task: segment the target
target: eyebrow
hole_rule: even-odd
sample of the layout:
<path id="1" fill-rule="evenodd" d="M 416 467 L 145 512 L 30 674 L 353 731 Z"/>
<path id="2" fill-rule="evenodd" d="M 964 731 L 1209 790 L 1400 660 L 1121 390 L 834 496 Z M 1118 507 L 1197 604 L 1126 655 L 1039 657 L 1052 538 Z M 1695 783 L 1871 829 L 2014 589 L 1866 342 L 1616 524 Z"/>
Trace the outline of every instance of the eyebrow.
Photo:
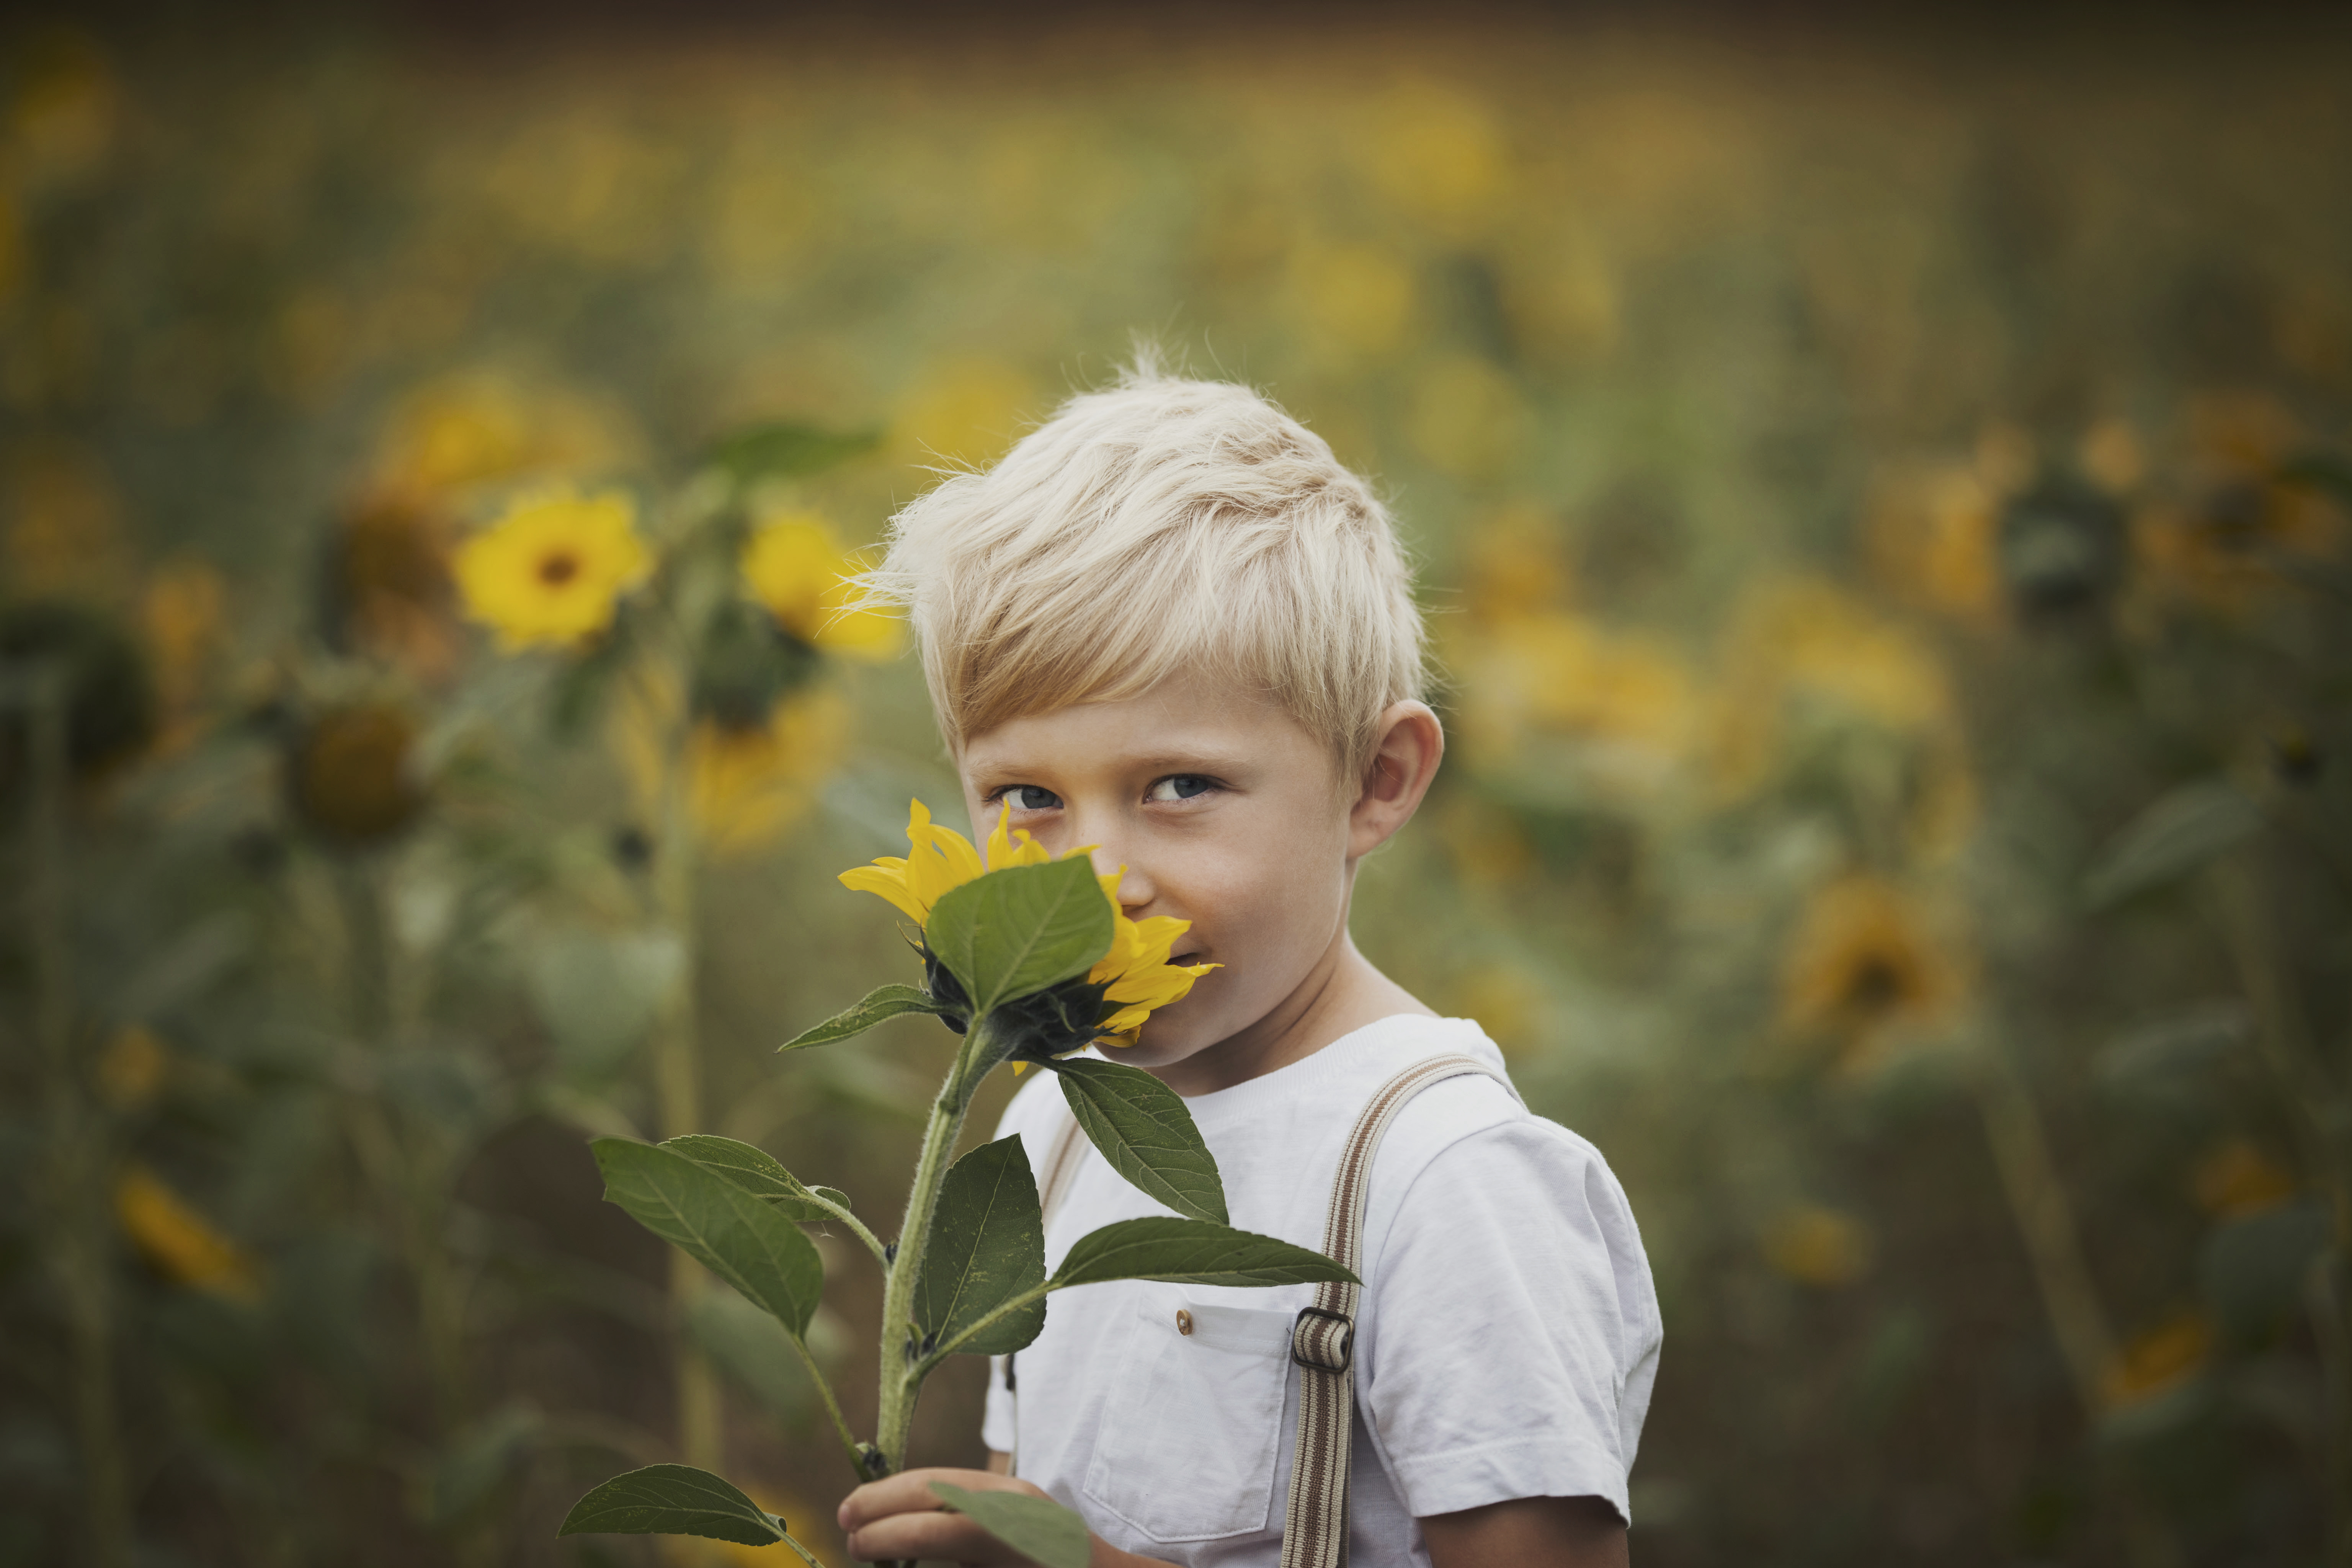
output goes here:
<path id="1" fill-rule="evenodd" d="M 1165 775 L 1190 773 L 1223 775 L 1246 770 L 1247 759 L 1239 753 L 1189 751 L 1159 752 L 1108 759 L 1112 765 L 1121 770 Z M 1016 760 L 999 763 L 992 762 L 974 773 L 975 784 L 994 784 L 1012 780 L 1034 770 Z"/>

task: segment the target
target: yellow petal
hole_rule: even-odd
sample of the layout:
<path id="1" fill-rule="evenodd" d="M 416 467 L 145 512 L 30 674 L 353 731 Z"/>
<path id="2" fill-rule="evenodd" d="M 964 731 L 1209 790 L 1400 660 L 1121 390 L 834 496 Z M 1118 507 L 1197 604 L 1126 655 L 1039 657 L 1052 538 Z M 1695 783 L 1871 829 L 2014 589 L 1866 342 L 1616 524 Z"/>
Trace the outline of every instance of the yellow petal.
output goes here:
<path id="1" fill-rule="evenodd" d="M 840 874 L 838 880 L 851 889 L 873 892 L 886 899 L 919 925 L 927 919 L 928 908 L 919 902 L 910 889 L 903 869 L 895 869 L 879 862 L 871 866 L 856 868 Z"/>
<path id="2" fill-rule="evenodd" d="M 929 828 L 933 843 L 944 860 L 954 879 L 949 886 L 959 886 L 982 875 L 984 869 L 979 852 L 971 843 L 952 829 L 935 824 Z"/>
<path id="3" fill-rule="evenodd" d="M 996 823 L 986 840 L 986 862 L 991 869 L 1002 868 L 1013 863 L 1009 826 L 1010 805 L 1008 801 L 1002 807 Z"/>

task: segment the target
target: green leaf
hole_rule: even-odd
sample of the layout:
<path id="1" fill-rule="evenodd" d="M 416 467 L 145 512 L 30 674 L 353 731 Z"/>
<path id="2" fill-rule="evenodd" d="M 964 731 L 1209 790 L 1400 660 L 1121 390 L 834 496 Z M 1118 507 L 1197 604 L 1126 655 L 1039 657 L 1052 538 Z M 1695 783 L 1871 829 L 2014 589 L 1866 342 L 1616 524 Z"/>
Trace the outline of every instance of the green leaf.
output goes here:
<path id="1" fill-rule="evenodd" d="M 778 422 L 750 426 L 723 438 L 713 450 L 712 460 L 726 469 L 739 483 L 747 485 L 762 479 L 797 477 L 814 473 L 871 449 L 878 443 L 879 432 L 833 432 L 801 424 Z"/>
<path id="2" fill-rule="evenodd" d="M 1042 865 L 1007 868 L 985 874 L 948 892 L 934 904 L 924 931 L 925 942 L 963 985 L 976 1018 L 1001 1005 L 1083 974 L 1109 950 L 1114 933 L 1112 912 L 1085 857 Z"/>
<path id="3" fill-rule="evenodd" d="M 941 1016 L 952 1013 L 919 988 L 902 984 L 886 984 L 870 993 L 857 1004 L 777 1047 L 780 1053 L 833 1043 L 854 1037 L 891 1017 L 918 1011 Z"/>
<path id="4" fill-rule="evenodd" d="M 660 1464 L 625 1473 L 595 1488 L 574 1505 L 558 1530 L 559 1536 L 584 1533 L 688 1534 L 756 1547 L 774 1544 L 786 1539 L 785 1521 L 761 1509 L 740 1490 L 720 1478 L 687 1465 Z"/>
<path id="5" fill-rule="evenodd" d="M 673 1150 L 612 1138 L 593 1140 L 592 1147 L 607 1185 L 605 1195 L 652 1231 L 677 1245 L 779 1320 L 796 1338 L 804 1336 L 823 1288 L 822 1264 L 813 1244 L 790 1216 L 726 1178 Z"/>
<path id="6" fill-rule="evenodd" d="M 1084 1236 L 1072 1248 L 1051 1282 L 1055 1289 L 1128 1279 L 1229 1286 L 1275 1286 L 1306 1282 L 1355 1281 L 1357 1277 L 1325 1255 L 1283 1241 L 1205 1220 L 1155 1216 L 1118 1222 Z"/>
<path id="7" fill-rule="evenodd" d="M 530 995 L 551 1036 L 559 1061 L 572 1071 L 593 1079 L 614 1072 L 649 1032 L 663 1005 L 684 975 L 684 949 L 674 933 L 656 931 L 614 933 L 572 930 L 550 936 L 533 956 L 528 974 Z"/>
<path id="8" fill-rule="evenodd" d="M 2309 1285 L 2312 1266 L 2327 1246 L 2329 1225 L 2327 1211 L 2318 1203 L 2305 1201 L 2281 1205 L 2232 1219 L 2211 1232 L 2200 1250 L 2197 1270 L 2201 1293 L 2217 1319 L 2242 1343 L 2258 1343 L 2269 1338 L 2295 1313 Z"/>
<path id="9" fill-rule="evenodd" d="M 821 1196 L 847 1209 L 847 1197 L 835 1189 L 805 1187 L 772 1156 L 753 1145 L 712 1134 L 688 1134 L 663 1141 L 658 1147 L 677 1152 L 772 1205 L 778 1212 L 802 1223 L 822 1222 L 835 1217 L 814 1200 Z"/>
<path id="10" fill-rule="evenodd" d="M 1063 1092 L 1078 1124 L 1116 1171 L 1138 1188 L 1181 1214 L 1225 1225 L 1229 1216 L 1218 1168 L 1181 1097 L 1150 1074 L 1123 1064 L 1076 1057 L 1043 1063 L 1060 1077 Z"/>
<path id="11" fill-rule="evenodd" d="M 950 1510 L 964 1514 L 1012 1549 L 1050 1568 L 1087 1568 L 1091 1553 L 1091 1537 L 1080 1516 L 1051 1500 L 1008 1490 L 972 1491 L 934 1480 L 929 1489 Z"/>
<path id="12" fill-rule="evenodd" d="M 2105 908 L 2191 871 L 2260 830 L 2264 821 L 2258 804 L 2235 785 L 2219 779 L 2200 781 L 2175 789 L 2155 802 L 2112 840 L 2083 883 L 2085 900 L 2094 910 Z"/>
<path id="13" fill-rule="evenodd" d="M 956 1163 L 943 1181 L 917 1291 L 915 1319 L 928 1346 L 946 1342 L 1010 1300 L 1045 1282 L 1045 1254 L 1038 1188 L 1018 1134 L 978 1148 Z M 1045 1325 L 1045 1304 L 1042 1297 L 959 1347 L 966 1353 L 1003 1354 L 1018 1351 L 1033 1342 Z"/>
<path id="14" fill-rule="evenodd" d="M 449 1529 L 476 1513 L 513 1473 L 544 1427 L 541 1415 L 525 1405 L 509 1404 L 467 1428 L 438 1457 L 426 1475 L 425 1514 L 428 1524 L 436 1529 Z"/>

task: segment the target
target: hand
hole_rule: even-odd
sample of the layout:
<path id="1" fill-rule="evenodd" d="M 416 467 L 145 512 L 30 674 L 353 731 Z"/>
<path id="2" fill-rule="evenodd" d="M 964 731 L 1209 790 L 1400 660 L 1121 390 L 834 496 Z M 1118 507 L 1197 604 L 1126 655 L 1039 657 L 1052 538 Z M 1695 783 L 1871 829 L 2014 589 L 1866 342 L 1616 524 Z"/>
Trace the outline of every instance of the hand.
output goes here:
<path id="1" fill-rule="evenodd" d="M 946 1512 L 929 1485 L 934 1479 L 971 1491 L 1010 1490 L 1042 1499 L 1047 1494 L 1029 1482 L 992 1472 L 934 1468 L 913 1469 L 859 1487 L 844 1500 L 836 1515 L 852 1557 L 860 1561 L 949 1562 L 978 1568 L 1035 1568 L 1033 1559 L 1018 1554 L 963 1515 Z M 1099 1562 L 1104 1545 L 1097 1542 L 1097 1557 Z"/>

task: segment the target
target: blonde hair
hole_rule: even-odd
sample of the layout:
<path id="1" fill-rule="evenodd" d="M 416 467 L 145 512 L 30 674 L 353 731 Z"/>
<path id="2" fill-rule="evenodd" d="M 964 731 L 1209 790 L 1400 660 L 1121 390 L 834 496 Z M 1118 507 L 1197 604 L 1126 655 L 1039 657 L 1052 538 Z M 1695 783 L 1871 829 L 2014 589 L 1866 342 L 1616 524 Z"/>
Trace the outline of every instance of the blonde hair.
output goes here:
<path id="1" fill-rule="evenodd" d="M 912 621 L 938 720 L 951 749 L 1012 718 L 1137 695 L 1179 670 L 1200 670 L 1265 694 L 1330 747 L 1349 784 L 1369 767 L 1381 712 L 1423 689 L 1423 628 L 1388 512 L 1368 486 L 1338 461 L 1327 443 L 1250 387 L 1166 374 L 1148 351 L 1108 389 L 1073 396 L 988 470 L 953 473 L 893 518 L 886 561 L 864 579 L 870 599 L 903 607 Z"/>

